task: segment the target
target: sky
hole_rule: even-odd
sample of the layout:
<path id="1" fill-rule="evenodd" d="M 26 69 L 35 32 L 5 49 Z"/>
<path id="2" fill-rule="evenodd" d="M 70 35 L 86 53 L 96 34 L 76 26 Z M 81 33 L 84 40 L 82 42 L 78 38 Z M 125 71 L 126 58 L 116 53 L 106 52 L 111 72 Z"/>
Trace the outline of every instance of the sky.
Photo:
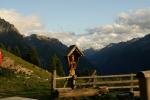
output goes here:
<path id="1" fill-rule="evenodd" d="M 58 38 L 62 42 L 67 45 L 75 44 L 84 49 L 91 48 L 100 49 L 106 46 L 111 43 L 116 43 L 129 40 L 133 38 L 141 37 L 149 33 L 150 33 L 150 29 L 148 25 L 150 25 L 150 0 L 1 0 L 0 7 L 0 17 L 3 18 L 16 26 L 20 32 L 25 35 L 29 35 L 33 33 L 45 35 L 54 38 Z"/>

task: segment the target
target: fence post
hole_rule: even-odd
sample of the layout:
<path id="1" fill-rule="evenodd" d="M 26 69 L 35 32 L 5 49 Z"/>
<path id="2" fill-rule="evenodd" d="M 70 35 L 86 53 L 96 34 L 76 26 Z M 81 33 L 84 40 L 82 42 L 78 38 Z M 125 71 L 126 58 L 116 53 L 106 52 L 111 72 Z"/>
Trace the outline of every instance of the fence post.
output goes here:
<path id="1" fill-rule="evenodd" d="M 56 70 L 54 70 L 53 73 L 53 84 L 52 82 L 53 86 L 53 89 L 57 88 L 56 87 Z"/>
<path id="2" fill-rule="evenodd" d="M 139 80 L 140 92 L 140 96 L 141 100 L 150 100 L 150 71 L 143 71 L 138 73 L 137 72 L 137 76 Z"/>
<path id="3" fill-rule="evenodd" d="M 93 79 L 93 87 L 96 87 L 96 79 L 94 74 Z"/>
<path id="4" fill-rule="evenodd" d="M 134 88 L 133 90 L 133 86 L 134 74 L 131 74 L 130 79 L 131 83 L 130 84 L 131 88 L 130 86 L 130 92 L 133 92 Z"/>
<path id="5" fill-rule="evenodd" d="M 93 87 L 96 87 L 96 83 L 95 85 L 96 81 L 96 71 L 95 69 L 92 75 L 93 79 Z"/>

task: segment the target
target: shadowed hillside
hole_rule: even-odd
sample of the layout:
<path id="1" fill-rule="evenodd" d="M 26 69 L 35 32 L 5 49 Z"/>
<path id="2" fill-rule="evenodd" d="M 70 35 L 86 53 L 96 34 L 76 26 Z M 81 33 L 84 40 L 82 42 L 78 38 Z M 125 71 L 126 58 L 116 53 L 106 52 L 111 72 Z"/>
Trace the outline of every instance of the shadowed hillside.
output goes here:
<path id="1" fill-rule="evenodd" d="M 150 63 L 149 59 L 150 55 L 150 35 L 146 35 L 145 37 L 141 38 L 133 39 L 129 41 L 125 42 L 121 42 L 116 44 L 111 44 L 104 48 L 100 50 L 91 57 L 91 61 L 94 63 L 98 70 L 100 72 L 104 74 L 121 73 L 129 73 L 134 72 L 134 73 L 142 70 L 146 70 L 150 69 Z"/>
<path id="2" fill-rule="evenodd" d="M 25 38 L 27 43 L 32 47 L 34 47 L 36 49 L 38 54 L 43 68 L 48 69 L 50 62 L 50 61 L 55 54 L 60 58 L 63 63 L 63 66 L 65 66 L 65 64 L 64 57 L 68 47 L 63 44 L 58 40 L 54 38 L 49 38 L 45 36 L 39 36 L 34 34 Z"/>

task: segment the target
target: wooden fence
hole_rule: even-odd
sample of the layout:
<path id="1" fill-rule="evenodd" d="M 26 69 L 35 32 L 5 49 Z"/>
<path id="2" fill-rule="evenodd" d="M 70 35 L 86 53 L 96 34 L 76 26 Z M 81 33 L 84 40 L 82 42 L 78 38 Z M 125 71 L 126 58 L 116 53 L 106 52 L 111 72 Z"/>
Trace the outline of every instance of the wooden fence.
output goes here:
<path id="1" fill-rule="evenodd" d="M 83 87 L 92 87 L 107 86 L 110 90 L 121 89 L 128 89 L 130 91 L 137 91 L 139 90 L 139 86 L 137 78 L 136 77 L 135 78 L 136 74 L 123 74 L 121 75 L 113 75 L 99 76 L 95 75 L 89 76 L 77 77 L 76 82 L 76 87 L 82 88 Z M 54 71 L 53 76 L 53 89 L 66 89 L 70 87 L 66 87 L 64 84 L 63 86 L 58 88 L 56 85 L 58 80 L 65 80 L 67 81 L 70 77 L 71 79 L 71 76 L 61 77 L 57 77 L 56 72 L 57 71 Z"/>
<path id="2" fill-rule="evenodd" d="M 138 83 L 138 81 L 135 76 L 137 75 L 134 74 L 125 74 L 121 75 L 115 75 L 99 76 L 93 76 L 89 77 L 91 76 L 83 77 L 78 77 L 77 79 L 77 83 L 75 84 L 81 86 L 86 85 L 92 85 L 93 87 L 100 86 L 106 86 L 110 89 L 130 89 L 130 91 L 134 91 L 134 88 L 137 88 L 135 89 L 139 88 Z M 81 80 L 88 79 L 93 79 L 90 81 L 82 83 L 78 82 L 78 79 L 83 79 Z"/>

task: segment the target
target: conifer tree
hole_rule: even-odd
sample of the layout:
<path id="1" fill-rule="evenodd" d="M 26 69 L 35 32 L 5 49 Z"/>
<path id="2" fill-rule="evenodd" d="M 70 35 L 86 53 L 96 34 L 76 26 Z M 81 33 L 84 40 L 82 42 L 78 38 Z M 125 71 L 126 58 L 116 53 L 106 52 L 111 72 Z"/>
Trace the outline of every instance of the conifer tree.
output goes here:
<path id="1" fill-rule="evenodd" d="M 15 48 L 14 54 L 15 52 L 15 55 L 19 56 L 20 58 L 21 56 L 20 50 L 17 45 Z"/>
<path id="2" fill-rule="evenodd" d="M 64 76 L 65 73 L 64 72 L 63 67 L 61 61 L 55 53 L 52 57 L 52 58 L 49 65 L 50 69 L 50 71 L 56 70 L 58 75 L 60 76 Z"/>
<path id="3" fill-rule="evenodd" d="M 37 52 L 35 48 L 31 48 L 31 49 L 28 55 L 29 61 L 34 64 L 38 66 L 41 66 L 40 60 Z"/>
<path id="4" fill-rule="evenodd" d="M 6 50 L 10 52 L 12 52 L 12 50 L 10 46 L 7 46 Z"/>
<path id="5" fill-rule="evenodd" d="M 0 48 L 5 49 L 6 49 L 3 43 L 0 43 Z"/>

